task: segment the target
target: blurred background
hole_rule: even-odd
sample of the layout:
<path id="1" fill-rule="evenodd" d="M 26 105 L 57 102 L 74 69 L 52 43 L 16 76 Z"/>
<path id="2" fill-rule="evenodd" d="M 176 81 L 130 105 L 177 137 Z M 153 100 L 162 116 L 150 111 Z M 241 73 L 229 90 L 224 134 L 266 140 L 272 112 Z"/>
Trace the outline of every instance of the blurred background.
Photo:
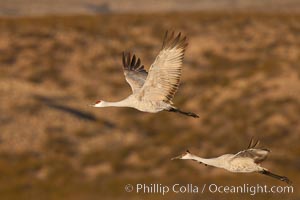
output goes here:
<path id="1" fill-rule="evenodd" d="M 300 2 L 296 0 L 203 0 L 129 1 L 89 0 L 0 0 L 0 199 L 41 199 L 50 200 L 70 199 L 74 200 L 97 199 L 213 199 L 299 199 L 300 135 Z M 186 53 L 181 86 L 174 100 L 176 106 L 200 114 L 199 120 L 172 113 L 163 112 L 156 114 L 143 113 L 129 108 L 110 108 L 94 109 L 86 106 L 97 100 L 117 101 L 127 96 L 131 91 L 124 78 L 121 63 L 121 51 L 135 52 L 147 69 L 160 50 L 164 32 L 169 29 L 183 32 L 190 39 Z M 246 147 L 253 136 L 261 140 L 261 147 L 272 149 L 268 159 L 263 165 L 276 173 L 288 176 L 294 183 L 294 194 L 258 194 L 254 196 L 247 194 L 224 195 L 218 194 L 178 194 L 170 193 L 164 196 L 160 194 L 145 195 L 125 192 L 123 187 L 129 183 L 156 183 L 168 185 L 192 183 L 199 186 L 212 183 L 223 185 L 261 184 L 286 186 L 282 182 L 257 174 L 237 174 L 187 161 L 169 161 L 172 157 L 180 154 L 187 149 L 200 156 L 211 157 L 226 153 L 234 153 Z"/>

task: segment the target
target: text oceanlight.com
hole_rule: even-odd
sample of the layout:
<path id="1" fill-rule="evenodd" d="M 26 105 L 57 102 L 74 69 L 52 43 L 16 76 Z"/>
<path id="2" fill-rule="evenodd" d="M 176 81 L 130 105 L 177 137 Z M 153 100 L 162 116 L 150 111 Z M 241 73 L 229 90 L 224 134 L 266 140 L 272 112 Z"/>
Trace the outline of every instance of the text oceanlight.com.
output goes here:
<path id="1" fill-rule="evenodd" d="M 254 195 L 260 193 L 293 193 L 293 186 L 274 186 L 262 185 L 258 184 L 254 185 L 245 184 L 236 186 L 229 186 L 213 184 L 193 185 L 195 184 L 175 184 L 171 185 L 155 184 L 137 184 L 133 185 L 128 183 L 125 187 L 125 192 L 134 192 L 138 194 L 159 194 L 164 195 L 170 193 L 193 194 L 209 192 L 209 193 L 240 194 L 245 194 Z"/>

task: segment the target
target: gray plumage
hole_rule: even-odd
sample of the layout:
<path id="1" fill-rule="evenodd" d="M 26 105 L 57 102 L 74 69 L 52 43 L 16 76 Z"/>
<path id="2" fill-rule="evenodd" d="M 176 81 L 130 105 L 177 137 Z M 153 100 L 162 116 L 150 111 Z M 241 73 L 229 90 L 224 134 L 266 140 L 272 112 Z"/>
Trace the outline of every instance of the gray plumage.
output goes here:
<path id="1" fill-rule="evenodd" d="M 141 65 L 141 61 L 139 57 L 136 61 L 136 57 L 134 54 L 132 58 L 130 53 L 125 54 L 125 52 L 124 51 L 122 57 L 123 65 L 123 69 L 126 81 L 127 81 L 131 88 L 133 93 L 134 93 L 138 92 L 141 87 L 143 86 L 148 74 L 146 70 L 144 69 L 144 65 Z"/>
<path id="2" fill-rule="evenodd" d="M 149 73 L 144 69 L 144 65 L 142 65 L 141 60 L 134 55 L 132 57 L 130 53 L 123 53 L 122 58 L 123 67 L 125 78 L 132 90 L 132 95 L 119 102 L 112 102 L 98 101 L 92 106 L 97 107 L 107 107 L 111 106 L 120 107 L 131 107 L 140 110 L 140 111 L 154 113 L 164 111 L 175 112 L 197 118 L 199 116 L 191 112 L 184 112 L 173 106 L 172 100 L 179 86 L 182 69 L 183 60 L 185 49 L 188 43 L 186 37 L 182 38 L 180 32 L 176 37 L 173 31 L 171 34 L 166 32 L 161 50 L 152 65 L 150 66 Z"/>
<path id="3" fill-rule="evenodd" d="M 172 159 L 182 159 L 193 160 L 197 162 L 216 167 L 225 169 L 232 172 L 241 173 L 246 173 L 257 172 L 272 177 L 290 184 L 292 183 L 287 177 L 278 175 L 270 172 L 269 170 L 260 166 L 260 163 L 264 161 L 267 157 L 270 151 L 269 149 L 256 148 L 259 142 L 255 142 L 252 138 L 247 149 L 241 151 L 235 154 L 225 154 L 215 158 L 202 158 L 193 154 L 188 151 L 183 154 Z"/>

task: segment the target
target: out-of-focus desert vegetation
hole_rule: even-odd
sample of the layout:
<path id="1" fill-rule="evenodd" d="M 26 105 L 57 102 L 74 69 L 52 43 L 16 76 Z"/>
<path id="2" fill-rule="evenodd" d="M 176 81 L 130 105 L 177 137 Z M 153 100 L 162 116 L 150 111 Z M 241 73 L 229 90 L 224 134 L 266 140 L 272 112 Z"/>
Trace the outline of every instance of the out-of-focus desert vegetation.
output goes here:
<path id="1" fill-rule="evenodd" d="M 0 19 L 0 192 L 1 199 L 70 199 L 74 200 L 93 199 L 234 199 L 249 199 L 253 197 L 248 194 L 223 195 L 206 193 L 197 195 L 187 194 L 182 195 L 171 193 L 165 196 L 152 194 L 146 195 L 124 192 L 124 186 L 128 183 L 158 183 L 170 185 L 177 183 L 199 185 L 213 183 L 226 185 L 261 184 L 286 186 L 282 182 L 257 174 L 236 174 L 186 161 L 173 161 L 169 159 L 187 150 L 207 158 L 226 153 L 234 153 L 246 147 L 252 135 L 261 140 L 261 146 L 273 150 L 264 165 L 276 173 L 288 176 L 294 183 L 294 194 L 256 194 L 255 199 L 299 199 L 300 139 L 300 14 L 269 14 L 213 12 L 195 12 L 193 13 L 153 14 L 116 14 L 93 16 L 59 16 L 4 18 Z M 172 113 L 147 114 L 127 108 L 112 108 L 94 109 L 86 106 L 98 99 L 117 101 L 127 96 L 131 91 L 124 78 L 121 65 L 121 52 L 125 50 L 138 54 L 144 65 L 149 67 L 160 49 L 164 32 L 169 29 L 183 32 L 189 39 L 189 45 L 186 53 L 181 86 L 173 102 L 180 108 L 198 113 L 201 118 L 195 119 Z"/>

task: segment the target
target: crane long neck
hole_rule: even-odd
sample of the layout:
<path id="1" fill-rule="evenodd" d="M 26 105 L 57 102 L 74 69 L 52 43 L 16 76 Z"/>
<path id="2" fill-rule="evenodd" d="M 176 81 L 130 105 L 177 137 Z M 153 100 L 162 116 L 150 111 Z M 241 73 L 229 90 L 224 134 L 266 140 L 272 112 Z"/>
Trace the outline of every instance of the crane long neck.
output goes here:
<path id="1" fill-rule="evenodd" d="M 105 107 L 128 107 L 130 106 L 129 102 L 130 103 L 127 99 L 122 100 L 117 102 L 112 102 L 102 101 L 102 106 Z"/>
<path id="2" fill-rule="evenodd" d="M 216 167 L 222 167 L 222 166 L 221 162 L 222 163 L 219 158 L 220 157 L 212 158 L 208 158 L 210 159 L 204 158 L 202 158 L 198 156 L 191 154 L 189 154 L 188 158 L 185 159 L 190 159 L 204 164 Z"/>

